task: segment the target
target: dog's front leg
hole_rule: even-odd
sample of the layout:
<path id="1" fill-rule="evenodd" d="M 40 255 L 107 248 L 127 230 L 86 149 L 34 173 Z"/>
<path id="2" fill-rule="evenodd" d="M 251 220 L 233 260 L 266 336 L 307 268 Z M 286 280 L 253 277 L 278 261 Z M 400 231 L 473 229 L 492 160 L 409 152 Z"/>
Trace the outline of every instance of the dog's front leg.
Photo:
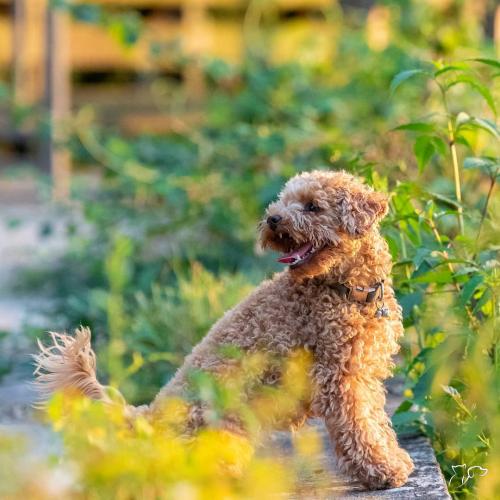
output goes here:
<path id="1" fill-rule="evenodd" d="M 324 416 L 326 425 L 338 457 L 339 464 L 344 471 L 359 480 L 370 489 L 379 489 L 403 486 L 413 469 L 413 464 L 407 452 L 400 448 L 388 417 L 384 410 L 385 398 L 384 388 L 381 381 L 370 377 L 358 376 L 345 376 L 328 391 L 330 401 Z"/>

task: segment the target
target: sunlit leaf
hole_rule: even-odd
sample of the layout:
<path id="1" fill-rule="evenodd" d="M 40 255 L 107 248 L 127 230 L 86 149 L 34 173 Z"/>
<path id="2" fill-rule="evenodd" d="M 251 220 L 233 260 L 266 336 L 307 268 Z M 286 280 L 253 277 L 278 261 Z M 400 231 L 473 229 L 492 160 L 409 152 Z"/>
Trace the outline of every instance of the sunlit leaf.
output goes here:
<path id="1" fill-rule="evenodd" d="M 123 172 L 128 176 L 139 182 L 149 183 L 149 184 L 154 182 L 159 178 L 159 173 L 157 170 L 144 166 L 137 162 L 132 161 L 128 161 L 123 164 Z"/>
<path id="2" fill-rule="evenodd" d="M 432 270 L 414 278 L 415 283 L 426 283 L 445 284 L 453 282 L 453 276 L 451 272 L 448 268 L 443 268 L 445 269 Z"/>
<path id="3" fill-rule="evenodd" d="M 496 138 L 500 137 L 498 129 L 495 123 L 494 123 L 489 120 L 481 118 L 470 117 L 466 120 L 463 115 L 459 124 L 457 121 L 457 131 L 463 128 L 478 128 L 483 130 L 487 132 L 491 135 Z"/>
<path id="4" fill-rule="evenodd" d="M 458 127 L 463 124 L 469 122 L 472 118 L 469 114 L 463 111 L 462 111 L 458 113 L 456 117 L 456 123 L 457 127 Z"/>
<path id="5" fill-rule="evenodd" d="M 490 120 L 479 118 L 474 118 L 473 123 L 484 130 L 488 132 L 492 135 L 497 138 L 500 136 L 499 133 L 497 126 L 492 122 Z"/>
<path id="6" fill-rule="evenodd" d="M 450 82 L 446 87 L 448 89 L 458 84 L 464 84 L 469 86 L 477 91 L 484 99 L 494 114 L 496 115 L 496 108 L 494 99 L 489 89 L 481 83 L 476 79 L 470 76 L 466 75 L 460 75 Z"/>
<path id="7" fill-rule="evenodd" d="M 475 313 L 481 310 L 490 299 L 491 301 L 491 291 L 487 288 L 483 293 L 474 307 L 474 311 Z"/>
<path id="8" fill-rule="evenodd" d="M 403 124 L 392 129 L 394 131 L 406 130 L 426 133 L 430 133 L 434 132 L 435 128 L 434 124 L 430 123 L 420 122 L 412 122 Z"/>
<path id="9" fill-rule="evenodd" d="M 459 64 L 447 65 L 441 68 L 434 73 L 434 76 L 437 77 L 448 72 L 453 71 L 465 71 L 469 69 L 467 65 L 463 63 L 464 64 Z"/>
<path id="10" fill-rule="evenodd" d="M 487 65 L 491 66 L 497 69 L 500 69 L 500 62 L 498 59 L 484 58 L 473 58 L 469 60 L 478 62 Z"/>
<path id="11" fill-rule="evenodd" d="M 391 82 L 390 86 L 390 90 L 391 94 L 394 93 L 401 84 L 414 76 L 419 75 L 428 74 L 428 72 L 422 69 L 412 69 L 410 70 L 406 70 L 399 73 L 395 76 Z"/>
<path id="12" fill-rule="evenodd" d="M 442 385 L 442 387 L 443 391 L 454 398 L 459 397 L 460 397 L 460 394 L 457 389 L 451 386 L 447 385 Z"/>

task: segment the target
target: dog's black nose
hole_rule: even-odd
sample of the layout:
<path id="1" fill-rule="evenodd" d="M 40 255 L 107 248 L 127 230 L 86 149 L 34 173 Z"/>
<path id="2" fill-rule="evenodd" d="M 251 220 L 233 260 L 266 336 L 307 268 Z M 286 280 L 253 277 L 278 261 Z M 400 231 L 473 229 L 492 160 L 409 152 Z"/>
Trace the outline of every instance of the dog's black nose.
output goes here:
<path id="1" fill-rule="evenodd" d="M 274 215 L 267 218 L 267 224 L 271 227 L 269 228 L 274 229 L 276 228 L 278 223 L 282 220 L 282 217 L 279 215 Z"/>

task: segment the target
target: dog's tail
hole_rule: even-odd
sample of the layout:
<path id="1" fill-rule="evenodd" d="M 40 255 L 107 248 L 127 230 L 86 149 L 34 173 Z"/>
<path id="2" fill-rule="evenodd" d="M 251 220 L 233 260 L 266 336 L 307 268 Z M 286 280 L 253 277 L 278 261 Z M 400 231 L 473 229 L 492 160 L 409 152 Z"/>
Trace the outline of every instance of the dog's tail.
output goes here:
<path id="1" fill-rule="evenodd" d="M 34 373 L 35 379 L 34 385 L 39 393 L 42 404 L 56 391 L 67 390 L 73 390 L 93 399 L 111 402 L 107 388 L 98 381 L 96 375 L 96 356 L 91 347 L 91 334 L 90 329 L 81 327 L 75 331 L 75 336 L 51 332 L 52 344 L 45 347 L 38 339 L 39 352 L 33 356 L 36 365 Z"/>

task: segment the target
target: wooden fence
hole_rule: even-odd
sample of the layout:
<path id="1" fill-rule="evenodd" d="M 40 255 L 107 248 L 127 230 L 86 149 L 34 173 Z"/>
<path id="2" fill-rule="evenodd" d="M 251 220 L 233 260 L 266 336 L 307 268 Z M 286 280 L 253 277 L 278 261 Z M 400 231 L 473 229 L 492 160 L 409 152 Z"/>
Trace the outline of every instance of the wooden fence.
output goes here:
<path id="1" fill-rule="evenodd" d="M 272 15 L 274 20 L 272 31 L 266 32 L 269 55 L 276 61 L 296 60 L 329 60 L 335 48 L 335 36 L 329 15 L 336 0 L 202 0 L 91 0 L 80 4 L 96 4 L 107 9 L 134 9 L 141 17 L 144 27 L 144 36 L 130 48 L 124 48 L 101 26 L 74 21 L 61 11 L 51 11 L 48 7 L 49 0 L 0 0 L 0 72 L 10 73 L 17 102 L 27 105 L 44 102 L 54 123 L 64 121 L 71 107 L 71 90 L 78 94 L 78 88 L 71 84 L 71 75 L 77 75 L 81 78 L 96 73 L 103 75 L 124 72 L 135 74 L 157 71 L 168 73 L 181 72 L 180 80 L 186 87 L 186 94 L 196 98 L 202 98 L 204 90 L 202 73 L 196 64 L 188 65 L 181 70 L 177 65 L 173 50 L 167 50 L 158 57 L 151 56 L 151 42 L 168 47 L 177 44 L 185 55 L 216 57 L 231 62 L 241 61 L 246 49 L 262 42 L 260 30 L 263 14 Z M 69 184 L 69 157 L 54 146 L 58 141 L 56 127 L 41 148 L 41 164 L 57 178 L 56 195 L 66 197 Z M 496 12 L 494 35 L 496 43 L 500 45 L 500 6 Z M 133 123 L 152 123 L 156 120 L 150 115 L 141 118 L 134 109 Z M 127 123 L 127 117 L 122 115 L 123 123 Z M 17 134 L 30 132 L 17 130 Z"/>
<path id="2" fill-rule="evenodd" d="M 243 57 L 245 32 L 242 28 L 248 1 L 240 0 L 95 0 L 87 3 L 94 3 L 107 8 L 136 8 L 143 20 L 145 36 L 131 48 L 125 49 L 105 30 L 97 25 L 71 21 L 68 31 L 69 63 L 72 71 L 78 72 L 147 71 L 153 67 L 175 70 L 172 66 L 175 62 L 167 56 L 154 59 L 150 53 L 151 41 L 166 45 L 178 42 L 185 53 L 219 58 L 232 62 L 238 62 Z M 307 49 L 308 57 L 324 58 L 328 56 L 331 45 L 331 34 L 325 17 L 322 13 L 333 5 L 333 0 L 273 0 L 267 3 L 266 9 L 272 4 L 280 21 L 277 26 L 270 49 L 274 57 L 279 60 L 295 58 Z M 46 25 L 45 13 L 47 0 L 0 0 L 0 68 L 10 65 L 15 44 L 15 60 L 22 60 L 24 65 L 33 68 L 42 62 L 43 43 L 41 43 Z M 42 88 L 41 78 L 31 79 L 30 86 Z M 14 23 L 16 10 L 23 13 Z M 262 0 L 254 4 L 266 5 Z M 34 87 L 30 92 L 36 94 Z"/>
<path id="3" fill-rule="evenodd" d="M 0 71 L 11 74 L 16 101 L 21 104 L 28 105 L 44 102 L 54 123 L 63 122 L 71 106 L 71 75 L 75 74 L 82 78 L 89 74 L 112 74 L 117 72 L 146 73 L 153 70 L 174 73 L 179 71 L 174 57 L 170 57 L 168 49 L 158 57 L 151 56 L 151 43 L 166 47 L 178 45 L 181 52 L 196 59 L 204 56 L 220 58 L 229 62 L 236 62 L 242 59 L 246 46 L 256 42 L 248 39 L 258 32 L 263 7 L 269 12 L 270 7 L 277 23 L 272 35 L 270 56 L 281 61 L 298 57 L 323 59 L 330 57 L 334 41 L 325 11 L 332 6 L 332 0 L 276 0 L 272 2 L 254 1 L 248 10 L 249 2 L 244 0 L 96 0 L 80 3 L 96 4 L 107 9 L 134 9 L 142 18 L 144 36 L 135 44 L 128 48 L 122 46 L 101 26 L 72 20 L 62 11 L 50 11 L 47 0 L 0 0 Z M 69 161 L 67 154 L 57 149 L 57 127 L 39 148 L 41 153 L 40 164 L 53 173 L 56 180 L 55 196 L 62 197 L 68 195 Z M 195 63 L 184 67 L 180 75 L 187 94 L 195 99 L 203 96 L 203 75 Z M 16 130 L 17 135 L 30 131 Z M 133 119 L 140 124 L 140 116 Z"/>

